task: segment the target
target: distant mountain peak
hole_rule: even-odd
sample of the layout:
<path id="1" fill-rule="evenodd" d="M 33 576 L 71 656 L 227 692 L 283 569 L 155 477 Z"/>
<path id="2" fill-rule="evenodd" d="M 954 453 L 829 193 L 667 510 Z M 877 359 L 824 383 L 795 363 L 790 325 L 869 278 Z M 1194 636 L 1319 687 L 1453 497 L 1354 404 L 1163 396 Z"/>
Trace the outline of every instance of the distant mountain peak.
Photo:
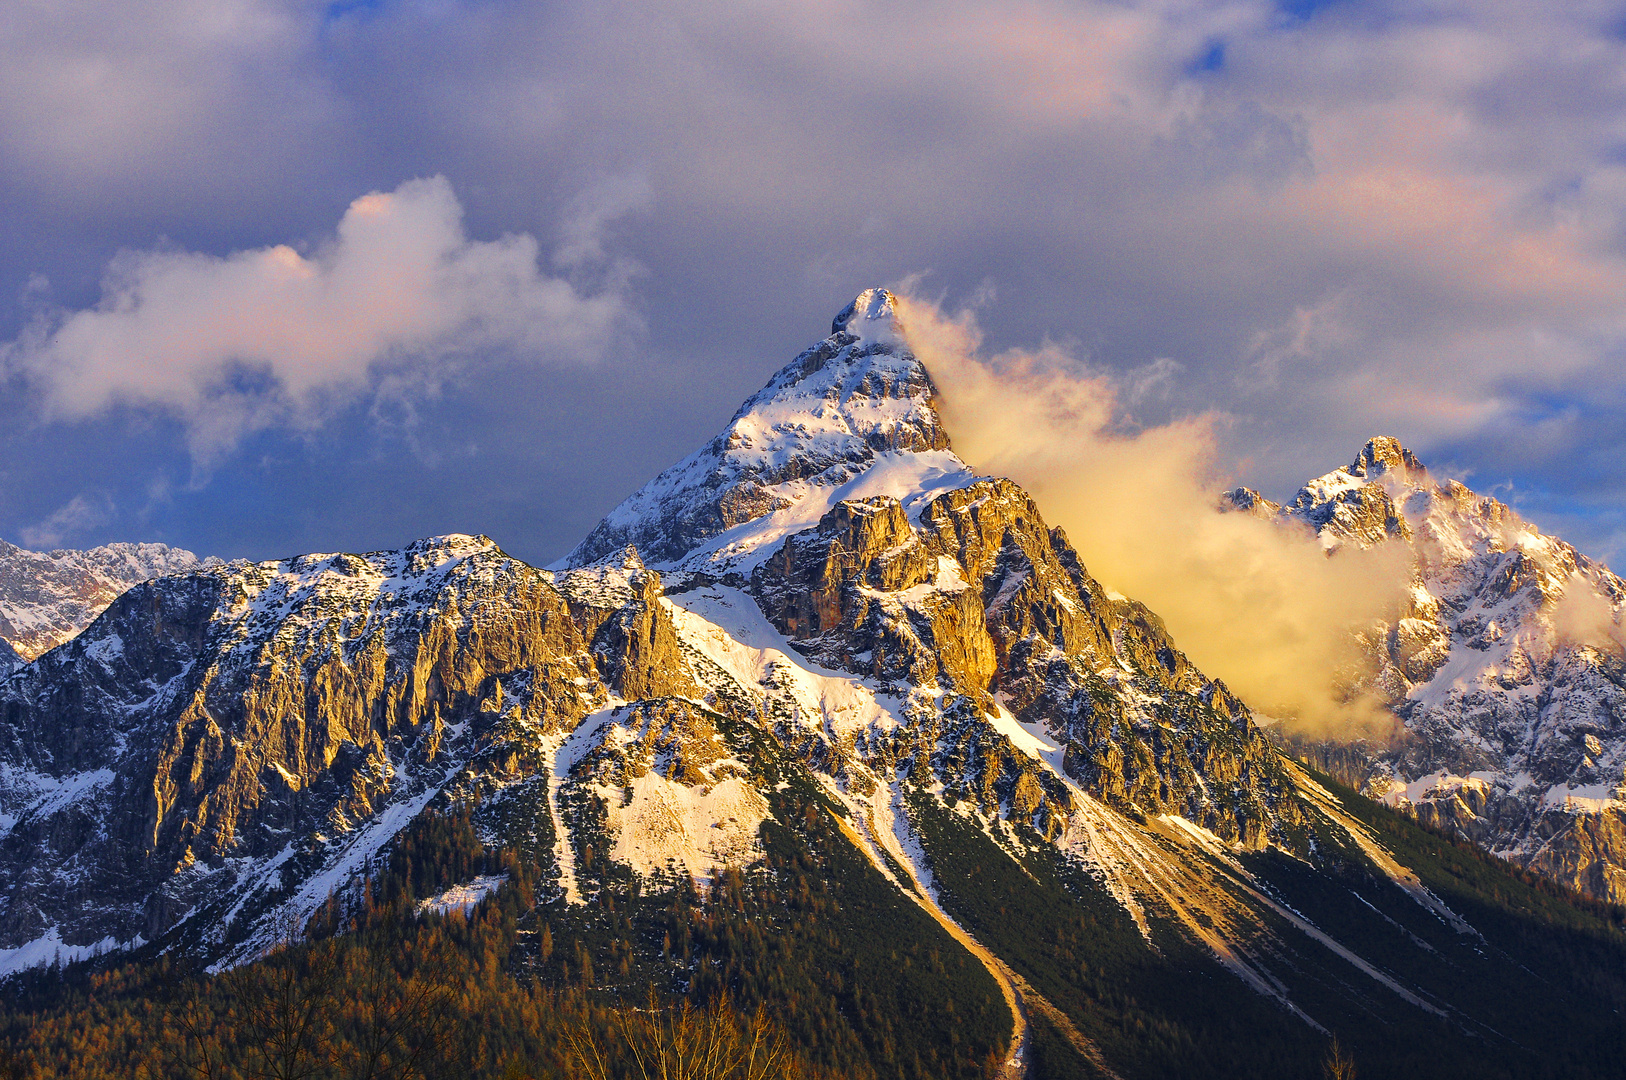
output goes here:
<path id="1" fill-rule="evenodd" d="M 1408 549 L 1411 572 L 1397 590 L 1395 614 L 1361 629 L 1359 637 L 1372 667 L 1363 684 L 1405 723 L 1406 737 L 1367 763 L 1366 791 L 1576 889 L 1616 903 L 1626 899 L 1626 844 L 1621 839 L 1626 813 L 1626 738 L 1612 719 L 1626 710 L 1626 670 L 1620 662 L 1626 633 L 1626 583 L 1607 568 L 1524 520 L 1511 508 L 1452 479 L 1435 481 L 1417 456 L 1390 436 L 1369 439 L 1352 464 L 1309 481 L 1287 507 L 1276 510 L 1245 488 L 1225 494 L 1221 507 L 1311 526 L 1326 551 L 1400 544 Z"/>
<path id="2" fill-rule="evenodd" d="M 1401 473 L 1408 480 L 1421 481 L 1426 475 L 1426 468 L 1416 456 L 1393 436 L 1376 436 L 1368 440 L 1347 471 L 1353 476 L 1373 478 L 1384 473 L 1395 472 Z"/>
<path id="3" fill-rule="evenodd" d="M 218 561 L 160 543 L 115 543 L 83 551 L 60 549 L 44 552 L 29 551 L 0 539 L 0 640 L 4 640 L 22 661 L 30 661 L 77 635 L 119 595 L 139 582 L 165 574 L 189 571 Z M 0 657 L 0 671 L 5 670 L 6 660 Z"/>
<path id="4" fill-rule="evenodd" d="M 1281 512 L 1281 505 L 1267 499 L 1259 491 L 1243 486 L 1239 486 L 1222 493 L 1219 502 L 1220 509 L 1227 512 L 1236 511 L 1269 520 Z"/>

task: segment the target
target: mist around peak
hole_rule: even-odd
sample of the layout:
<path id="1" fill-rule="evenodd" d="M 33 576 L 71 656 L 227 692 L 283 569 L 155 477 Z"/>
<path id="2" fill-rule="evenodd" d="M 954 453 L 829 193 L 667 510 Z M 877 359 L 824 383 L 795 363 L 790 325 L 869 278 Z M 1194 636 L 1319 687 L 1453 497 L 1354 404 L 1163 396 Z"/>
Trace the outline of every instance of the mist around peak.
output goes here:
<path id="1" fill-rule="evenodd" d="M 1176 641 L 1203 670 L 1219 678 L 1255 709 L 1320 736 L 1386 736 L 1394 722 L 1376 700 L 1337 691 L 1365 662 L 1353 632 L 1377 620 L 1391 617 L 1410 576 L 1409 558 L 1402 549 L 1351 550 L 1332 560 L 1300 534 L 1259 516 L 1223 512 L 1220 498 L 1233 483 L 1219 455 L 1216 434 L 1227 418 L 1216 410 L 1129 432 L 1118 427 L 1122 389 L 1115 377 L 1092 369 L 1055 344 L 988 355 L 973 311 L 946 312 L 929 300 L 907 295 L 897 298 L 902 332 L 941 392 L 935 403 L 956 452 L 978 472 L 1007 476 L 1032 492 L 1050 524 L 1062 527 L 1092 573 L 1107 586 L 1145 603 L 1165 619 Z"/>

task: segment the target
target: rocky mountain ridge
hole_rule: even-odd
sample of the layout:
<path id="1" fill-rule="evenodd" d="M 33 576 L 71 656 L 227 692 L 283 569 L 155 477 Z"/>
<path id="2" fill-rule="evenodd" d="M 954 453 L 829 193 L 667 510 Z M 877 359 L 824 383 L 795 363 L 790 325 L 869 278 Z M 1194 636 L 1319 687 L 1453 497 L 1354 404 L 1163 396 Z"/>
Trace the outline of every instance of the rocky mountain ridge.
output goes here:
<path id="1" fill-rule="evenodd" d="M 1284 507 L 1242 488 L 1226 496 L 1237 509 L 1308 527 L 1334 558 L 1339 547 L 1396 544 L 1410 548 L 1412 575 L 1393 618 L 1362 631 L 1362 644 L 1372 666 L 1362 688 L 1384 701 L 1405 724 L 1400 744 L 1373 757 L 1360 779 L 1367 792 L 1524 866 L 1602 899 L 1626 902 L 1626 672 L 1621 623 L 1626 581 L 1558 538 L 1546 535 L 1502 502 L 1476 494 L 1457 480 L 1436 480 L 1414 455 L 1389 436 L 1367 442 L 1352 464 L 1311 481 Z"/>
<path id="2" fill-rule="evenodd" d="M 155 576 L 193 570 L 208 563 L 188 551 L 154 543 L 117 543 L 82 551 L 60 549 L 47 552 L 30 551 L 0 540 L 0 674 L 34 659 L 78 634 L 125 589 Z"/>

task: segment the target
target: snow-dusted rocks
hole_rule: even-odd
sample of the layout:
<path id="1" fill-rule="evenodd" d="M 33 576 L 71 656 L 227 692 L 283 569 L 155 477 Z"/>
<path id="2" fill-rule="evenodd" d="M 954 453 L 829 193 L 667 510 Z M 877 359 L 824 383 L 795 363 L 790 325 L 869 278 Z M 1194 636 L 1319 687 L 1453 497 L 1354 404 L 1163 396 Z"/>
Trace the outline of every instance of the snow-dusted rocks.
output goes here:
<path id="1" fill-rule="evenodd" d="M 1278 516 L 1309 525 L 1330 553 L 1345 545 L 1405 544 L 1412 554 L 1413 575 L 1392 620 L 1368 629 L 1361 635 L 1373 665 L 1369 686 L 1404 721 L 1405 739 L 1375 762 L 1365 784 L 1372 795 L 1414 810 L 1423 821 L 1447 827 L 1508 858 L 1603 899 L 1626 901 L 1626 681 L 1620 620 L 1626 582 L 1559 539 L 1543 534 L 1507 506 L 1451 480 L 1438 481 L 1392 437 L 1369 441 L 1351 465 L 1309 482 Z M 1241 488 L 1228 496 L 1235 505 L 1257 513 L 1258 495 Z"/>
<path id="2" fill-rule="evenodd" d="M 160 575 L 189 571 L 206 564 L 191 552 L 154 543 L 117 543 L 84 551 L 64 550 L 35 553 L 0 540 L 0 674 L 7 670 L 13 655 L 27 662 L 78 634 L 120 594 L 133 585 Z"/>
<path id="3" fill-rule="evenodd" d="M 125 944 L 180 932 L 211 956 L 250 946 L 282 912 L 309 913 L 443 790 L 490 793 L 545 771 L 549 741 L 576 728 L 583 717 L 651 684 L 687 686 L 670 624 L 638 573 L 583 573 L 561 590 L 549 575 L 508 557 L 484 537 L 450 536 L 424 540 L 396 552 L 307 556 L 283 562 L 229 564 L 149 581 L 122 595 L 87 631 L 8 681 L 0 696 L 0 967 L 42 938 L 77 946 L 108 940 Z"/>
<path id="4" fill-rule="evenodd" d="M 894 297 L 879 289 L 863 292 L 834 321 L 831 335 L 793 359 L 741 408 L 725 430 L 702 449 L 668 469 L 614 509 L 564 561 L 565 565 L 586 565 L 632 544 L 651 565 L 735 562 L 760 553 L 771 540 L 813 525 L 838 499 L 885 493 L 901 496 L 940 483 L 943 475 L 967 477 L 966 467 L 947 451 L 948 439 L 930 402 L 935 389 L 923 365 L 910 353 L 897 324 Z"/>

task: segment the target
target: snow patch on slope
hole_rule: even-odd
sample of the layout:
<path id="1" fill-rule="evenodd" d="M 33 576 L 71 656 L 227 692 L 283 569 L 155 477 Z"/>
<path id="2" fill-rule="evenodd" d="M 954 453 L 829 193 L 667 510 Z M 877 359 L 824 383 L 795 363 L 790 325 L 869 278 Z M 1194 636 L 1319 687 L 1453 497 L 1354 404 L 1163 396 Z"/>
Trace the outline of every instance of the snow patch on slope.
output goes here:
<path id="1" fill-rule="evenodd" d="M 436 895 L 419 902 L 419 910 L 444 915 L 455 909 L 466 915 L 473 907 L 508 881 L 509 874 L 480 875 L 469 882 L 453 886 Z"/>
<path id="2" fill-rule="evenodd" d="M 114 951 L 135 949 L 145 944 L 145 939 L 139 935 L 131 941 L 119 941 L 110 936 L 90 945 L 70 945 L 63 942 L 56 927 L 52 927 L 47 933 L 19 947 L 0 950 L 0 978 L 29 969 L 50 965 L 54 963 L 66 964 L 99 956 Z"/>
<path id="3" fill-rule="evenodd" d="M 866 730 L 889 731 L 902 725 L 905 702 L 897 696 L 879 693 L 854 676 L 814 665 L 794 649 L 761 612 L 754 599 L 739 590 L 716 584 L 668 598 L 680 639 L 719 666 L 743 686 L 756 689 L 765 698 L 769 689 L 795 706 L 795 723 L 818 730 L 822 729 L 838 740 Z"/>
<path id="4" fill-rule="evenodd" d="M 609 856 L 646 877 L 654 872 L 685 871 L 697 882 L 705 882 L 713 872 L 730 865 L 741 866 L 761 855 L 757 832 L 769 816 L 767 802 L 744 778 L 731 776 L 712 786 L 688 786 L 651 771 L 631 780 L 630 793 L 606 787 L 598 790 L 607 803 L 607 829 L 615 837 Z"/>

